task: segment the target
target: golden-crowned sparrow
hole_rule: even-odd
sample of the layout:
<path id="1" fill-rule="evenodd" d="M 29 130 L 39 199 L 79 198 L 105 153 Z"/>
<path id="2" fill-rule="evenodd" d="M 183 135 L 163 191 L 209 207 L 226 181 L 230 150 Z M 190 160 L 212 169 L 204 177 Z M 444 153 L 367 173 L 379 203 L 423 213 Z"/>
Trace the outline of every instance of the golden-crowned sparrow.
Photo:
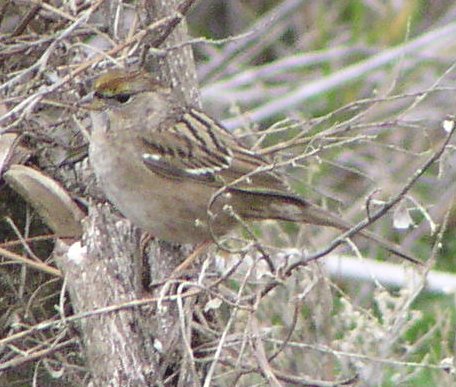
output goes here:
<path id="1" fill-rule="evenodd" d="M 225 235 L 238 223 L 233 214 L 237 214 L 240 218 L 257 220 L 272 219 L 308 223 L 347 230 L 351 225 L 335 215 L 291 193 L 281 178 L 270 170 L 269 164 L 263 157 L 245 147 L 229 132 L 215 120 L 200 110 L 184 104 L 167 88 L 142 71 L 112 70 L 100 76 L 95 82 L 91 114 L 93 123 L 90 145 L 90 161 L 98 180 L 108 199 L 128 218 L 135 224 L 160 239 L 182 243 L 197 243 Z M 416 261 L 397 246 L 363 229 L 362 235 L 378 243 L 391 252 L 409 260 Z"/>

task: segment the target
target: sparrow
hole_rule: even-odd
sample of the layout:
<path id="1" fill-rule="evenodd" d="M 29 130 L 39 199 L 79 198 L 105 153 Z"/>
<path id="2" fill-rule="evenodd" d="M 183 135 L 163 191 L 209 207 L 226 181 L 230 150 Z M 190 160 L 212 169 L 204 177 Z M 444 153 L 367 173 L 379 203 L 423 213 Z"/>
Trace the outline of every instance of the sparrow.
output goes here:
<path id="1" fill-rule="evenodd" d="M 222 237 L 231 232 L 239 223 L 239 219 L 260 221 L 269 219 L 327 226 L 346 231 L 353 226 L 338 216 L 293 193 L 280 175 L 274 171 L 267 159 L 245 146 L 216 120 L 201 110 L 183 102 L 171 88 L 162 84 L 144 71 L 109 70 L 94 81 L 92 101 L 90 105 L 92 128 L 89 150 L 89 159 L 101 189 L 118 210 L 134 224 L 159 239 L 180 243 L 195 244 Z M 377 243 L 390 252 L 415 263 L 420 262 L 396 245 L 367 230 L 361 230 L 359 234 Z"/>

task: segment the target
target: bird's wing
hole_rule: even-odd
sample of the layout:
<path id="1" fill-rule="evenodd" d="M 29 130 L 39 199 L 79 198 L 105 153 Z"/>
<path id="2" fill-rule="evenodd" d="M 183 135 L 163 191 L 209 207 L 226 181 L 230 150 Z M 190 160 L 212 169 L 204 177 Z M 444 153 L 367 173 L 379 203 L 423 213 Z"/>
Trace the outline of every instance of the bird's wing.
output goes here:
<path id="1" fill-rule="evenodd" d="M 189 179 L 216 187 L 235 183 L 234 188 L 244 190 L 285 190 L 286 186 L 280 178 L 268 169 L 267 160 L 240 144 L 235 137 L 216 121 L 196 109 L 189 109 L 180 115 L 178 121 L 171 126 L 164 124 L 158 129 L 149 134 L 143 134 L 141 138 L 142 146 L 142 159 L 146 166 L 156 173 L 177 179 Z"/>

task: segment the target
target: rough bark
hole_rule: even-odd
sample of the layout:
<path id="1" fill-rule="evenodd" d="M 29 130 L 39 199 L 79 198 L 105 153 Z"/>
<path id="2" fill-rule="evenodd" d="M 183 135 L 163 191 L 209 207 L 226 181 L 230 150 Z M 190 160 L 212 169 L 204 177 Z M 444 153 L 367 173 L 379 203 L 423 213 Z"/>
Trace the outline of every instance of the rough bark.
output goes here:
<path id="1" fill-rule="evenodd" d="M 59 257 L 59 265 L 64 273 L 73 308 L 76 313 L 83 313 L 139 299 L 143 296 L 137 234 L 127 220 L 121 220 L 111 212 L 108 206 L 93 205 L 85 225 L 85 235 L 81 244 L 83 248 L 72 258 L 64 254 Z M 127 308 L 122 310 L 97 314 L 80 320 L 77 327 L 80 332 L 87 364 L 92 374 L 91 385 L 96 386 L 150 386 L 157 379 L 159 355 L 154 348 L 154 333 L 151 329 L 150 324 L 152 308 Z M 65 245 L 61 242 L 58 246 L 65 251 Z"/>

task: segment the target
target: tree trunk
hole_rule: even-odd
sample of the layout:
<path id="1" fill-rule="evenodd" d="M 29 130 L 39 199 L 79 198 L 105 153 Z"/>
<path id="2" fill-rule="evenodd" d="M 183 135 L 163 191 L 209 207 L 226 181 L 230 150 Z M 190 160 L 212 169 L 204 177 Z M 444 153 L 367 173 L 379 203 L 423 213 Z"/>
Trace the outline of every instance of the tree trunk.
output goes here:
<path id="1" fill-rule="evenodd" d="M 191 250 L 190 246 L 183 247 L 153 240 L 146 249 L 139 249 L 139 232 L 125 220 L 121 220 L 109 207 L 91 204 L 88 218 L 84 226 L 83 249 L 79 251 L 80 260 L 75 261 L 65 254 L 69 246 L 61 242 L 57 254 L 59 266 L 65 274 L 66 283 L 75 313 L 83 313 L 139 299 L 145 296 L 160 296 L 160 287 L 147 294 L 148 283 L 156 283 L 164 280 Z M 131 307 L 106 313 L 102 312 L 80 320 L 79 327 L 93 386 L 146 386 L 165 384 L 176 384 L 177 379 L 182 386 L 195 384 L 194 375 L 185 369 L 181 353 L 179 318 L 176 306 L 172 303 L 165 303 L 159 310 L 154 302 L 144 307 Z M 170 50 L 158 60 L 146 52 L 144 66 L 153 70 L 155 75 L 174 87 L 193 105 L 199 105 L 199 95 L 191 46 L 187 46 Z M 142 24 L 146 26 L 166 16 L 176 14 L 177 1 L 146 1 L 139 6 L 137 12 L 143 17 Z M 182 42 L 186 37 L 186 27 L 183 20 L 159 48 L 165 48 Z M 114 23 L 115 14 L 108 4 L 104 14 L 109 16 L 107 24 Z M 147 256 L 144 266 L 141 255 L 145 251 Z M 145 42 L 152 42 L 153 37 L 146 37 Z M 144 275 L 143 266 L 147 267 L 148 275 Z M 187 305 L 184 309 L 191 313 Z M 175 375 L 166 381 L 170 374 Z"/>

